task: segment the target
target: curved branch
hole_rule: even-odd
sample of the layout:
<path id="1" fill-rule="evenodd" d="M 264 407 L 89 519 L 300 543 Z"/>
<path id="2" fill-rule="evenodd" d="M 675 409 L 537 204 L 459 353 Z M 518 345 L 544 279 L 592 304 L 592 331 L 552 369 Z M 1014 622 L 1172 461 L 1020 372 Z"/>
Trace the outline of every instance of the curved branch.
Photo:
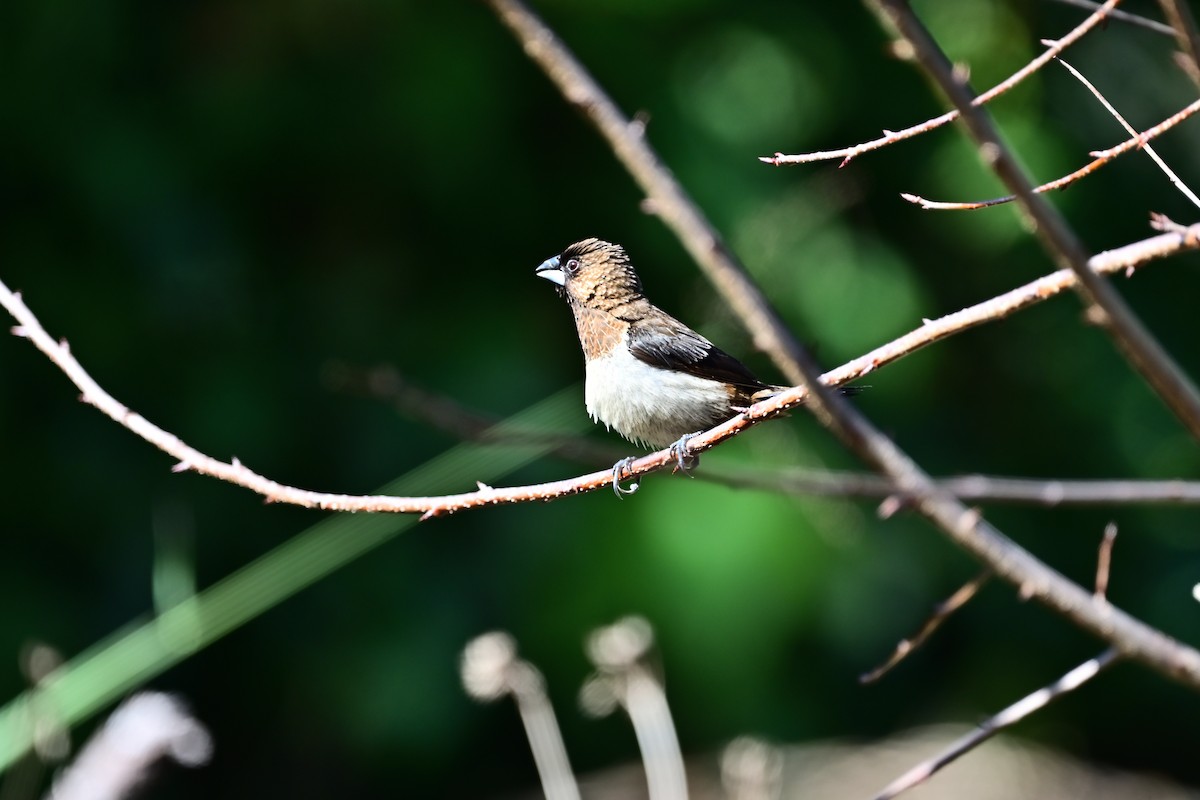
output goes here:
<path id="1" fill-rule="evenodd" d="M 477 491 L 454 495 L 427 497 L 364 496 L 318 492 L 284 485 L 250 470 L 235 458 L 226 463 L 203 453 L 120 403 L 91 377 L 73 355 L 66 341 L 55 342 L 19 296 L 0 281 L 0 302 L 18 322 L 12 333 L 28 339 L 60 368 L 81 392 L 81 399 L 178 461 L 175 472 L 193 471 L 238 485 L 262 495 L 266 501 L 332 510 L 423 514 L 423 519 L 489 505 L 511 504 L 559 498 L 610 486 L 613 473 L 608 469 L 553 483 L 498 489 L 482 485 Z M 997 320 L 1055 295 L 1074 284 L 1074 274 L 1063 270 L 987 301 L 927 323 L 912 332 L 820 376 L 821 382 L 833 386 L 852 381 L 941 339 L 992 320 Z M 1187 228 L 1172 227 L 1170 231 L 1094 257 L 1091 267 L 1099 272 L 1131 271 L 1138 265 L 1178 252 L 1200 248 L 1200 224 Z M 689 451 L 698 454 L 737 434 L 748 427 L 805 402 L 809 392 L 800 385 L 760 403 L 728 421 L 689 440 Z M 660 470 L 677 462 L 669 450 L 663 450 L 636 460 L 626 473 L 630 478 Z M 1161 227 L 1174 225 L 1165 220 L 1156 222 Z"/>

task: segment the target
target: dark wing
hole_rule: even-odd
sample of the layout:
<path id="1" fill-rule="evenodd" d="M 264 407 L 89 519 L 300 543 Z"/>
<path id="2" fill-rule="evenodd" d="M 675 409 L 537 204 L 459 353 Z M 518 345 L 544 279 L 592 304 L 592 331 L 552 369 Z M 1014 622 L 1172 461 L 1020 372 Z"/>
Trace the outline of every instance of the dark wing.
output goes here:
<path id="1" fill-rule="evenodd" d="M 680 371 L 699 377 L 732 384 L 749 395 L 767 387 L 739 361 L 718 348 L 705 338 L 663 312 L 654 309 L 658 314 L 651 314 L 631 325 L 628 342 L 631 353 L 640 360 L 657 368 Z"/>

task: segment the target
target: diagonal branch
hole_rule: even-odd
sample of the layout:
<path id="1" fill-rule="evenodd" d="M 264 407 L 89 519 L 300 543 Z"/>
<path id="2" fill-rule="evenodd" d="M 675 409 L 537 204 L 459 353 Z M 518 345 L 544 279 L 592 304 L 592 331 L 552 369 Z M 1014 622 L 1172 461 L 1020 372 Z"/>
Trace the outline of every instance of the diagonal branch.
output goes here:
<path id="1" fill-rule="evenodd" d="M 769 355 L 786 379 L 793 384 L 802 383 L 797 364 L 806 358 L 803 349 L 711 224 L 646 141 L 644 125 L 627 118 L 554 32 L 519 0 L 485 0 L 522 45 L 527 55 L 542 69 L 566 99 L 592 123 L 633 178 L 646 193 L 650 207 L 674 233 L 731 306 L 752 337 L 755 346 Z"/>
<path id="2" fill-rule="evenodd" d="M 1072 270 L 1077 278 L 1076 288 L 1085 303 L 1089 320 L 1102 327 L 1133 367 L 1162 399 L 1195 438 L 1200 439 L 1200 391 L 1148 331 L 1113 287 L 1090 269 L 1083 245 L 1058 211 L 1033 191 L 1033 186 L 1009 149 L 1004 145 L 992 120 L 982 108 L 974 105 L 970 88 L 955 76 L 951 64 L 927 30 L 904 0 L 867 0 L 868 5 L 885 25 L 912 48 L 921 66 L 942 92 L 960 110 L 969 133 L 979 146 L 981 157 L 1018 198 L 1022 211 L 1033 222 L 1042 245 L 1058 265 Z"/>
<path id="3" fill-rule="evenodd" d="M 1114 648 L 1109 648 L 1095 657 L 1077 666 L 1052 683 L 1028 695 L 990 718 L 952 744 L 945 751 L 913 768 L 895 780 L 875 796 L 875 800 L 889 800 L 920 784 L 967 752 L 976 747 L 1002 730 L 1015 724 L 1060 697 L 1078 688 L 1118 661 L 1121 653 Z"/>
<path id="4" fill-rule="evenodd" d="M 1130 135 L 1135 138 L 1141 138 L 1139 134 L 1096 87 L 1091 82 L 1069 63 L 1063 59 L 1059 59 L 1059 63 L 1074 77 L 1088 89 L 1093 95 L 1126 131 Z M 1163 160 L 1156 151 L 1146 140 L 1142 139 L 1143 143 L 1141 148 L 1155 163 L 1161 169 L 1171 182 L 1182 193 L 1196 206 L 1200 208 L 1200 199 L 1196 195 Z"/>
<path id="5" fill-rule="evenodd" d="M 1163 35 L 1174 36 L 1175 32 L 1169 25 L 1141 16 L 1116 9 L 1108 11 L 1108 17 L 1113 20 L 1122 22 L 1147 29 Z M 1061 3 L 1092 11 L 1098 9 L 1101 4 L 1092 0 L 1057 0 Z"/>
<path id="6" fill-rule="evenodd" d="M 775 165 L 798 164 L 840 159 L 843 167 L 857 156 L 936 129 L 959 118 L 961 109 L 954 109 L 938 117 L 899 131 L 885 131 L 883 137 L 847 148 L 796 155 L 786 155 L 782 153 L 758 158 L 762 162 Z M 973 102 L 978 105 L 982 105 L 1009 90 L 1047 63 L 1108 17 L 1120 0 L 1108 0 L 1079 25 L 1057 41 L 1056 45 L 1033 59 L 1030 63 L 977 97 Z"/>

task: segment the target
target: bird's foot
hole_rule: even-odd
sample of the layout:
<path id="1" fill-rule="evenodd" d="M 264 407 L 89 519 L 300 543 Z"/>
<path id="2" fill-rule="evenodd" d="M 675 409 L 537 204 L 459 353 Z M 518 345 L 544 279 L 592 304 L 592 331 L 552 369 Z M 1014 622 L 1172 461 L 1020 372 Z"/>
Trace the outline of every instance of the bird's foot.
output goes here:
<path id="1" fill-rule="evenodd" d="M 624 495 L 633 494 L 640 488 L 640 484 L 636 482 L 630 484 L 629 488 L 625 488 L 621 486 L 621 482 L 624 472 L 628 471 L 630 466 L 637 458 L 632 456 L 620 460 L 614 464 L 612 472 L 612 485 L 614 492 L 618 498 L 622 498 Z"/>
<path id="2" fill-rule="evenodd" d="M 674 471 L 681 472 L 690 476 L 690 471 L 699 465 L 699 455 L 687 454 L 687 444 L 692 437 L 697 436 L 699 432 L 684 435 L 670 446 L 669 451 L 675 458 L 676 464 Z"/>

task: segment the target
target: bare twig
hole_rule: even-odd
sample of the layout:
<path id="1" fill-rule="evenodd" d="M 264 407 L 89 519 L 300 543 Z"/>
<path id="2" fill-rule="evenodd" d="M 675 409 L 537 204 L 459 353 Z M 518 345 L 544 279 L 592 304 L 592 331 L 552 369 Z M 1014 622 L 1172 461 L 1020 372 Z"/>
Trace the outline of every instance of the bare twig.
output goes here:
<path id="1" fill-rule="evenodd" d="M 361 392 L 394 405 L 399 412 L 437 427 L 461 439 L 499 444 L 526 444 L 530 441 L 552 441 L 551 454 L 587 464 L 610 464 L 628 454 L 627 449 L 583 436 L 554 434 L 498 427 L 502 418 L 468 407 L 451 397 L 417 386 L 391 366 L 357 369 L 340 363 L 326 368 L 333 387 Z M 965 502 L 984 504 L 1017 504 L 1050 507 L 1132 505 L 1200 505 L 1200 482 L 1180 480 L 1085 480 L 1021 478 L 985 475 L 964 475 L 936 479 L 937 485 Z M 745 466 L 724 467 L 705 462 L 691 473 L 698 479 L 732 487 L 803 496 L 862 498 L 896 497 L 900 502 L 910 502 L 892 482 L 876 474 L 781 467 L 756 470 Z"/>
<path id="2" fill-rule="evenodd" d="M 1131 138 L 1116 148 L 1090 154 L 1098 158 L 1085 167 L 1061 178 L 1033 188 L 1033 192 L 1042 193 L 1063 188 L 1075 181 L 1090 175 L 1105 164 L 1137 146 L 1146 152 L 1175 186 L 1196 206 L 1200 206 L 1200 200 L 1166 164 L 1150 144 L 1150 140 L 1169 130 L 1200 109 L 1200 101 L 1196 101 L 1167 120 L 1143 133 L 1136 131 L 1089 80 L 1062 59 L 1058 59 L 1061 65 L 1085 86 L 1121 125 Z M 931 200 L 902 191 L 899 196 L 929 211 L 971 211 L 1009 203 L 1016 199 L 1015 194 L 999 198 L 971 201 L 967 203 L 948 203 L 938 200 Z"/>
<path id="3" fill-rule="evenodd" d="M 983 160 L 1019 199 L 1020 208 L 1034 224 L 1044 249 L 1059 266 L 1070 268 L 1079 280 L 1075 286 L 1086 306 L 1088 318 L 1106 332 L 1131 365 L 1147 382 L 1195 438 L 1200 439 L 1200 391 L 1144 326 L 1113 287 L 1090 269 L 1083 245 L 1058 211 L 1039 196 L 1009 148 L 1003 143 L 995 126 L 985 110 L 975 105 L 969 87 L 957 78 L 949 61 L 929 32 L 903 0 L 867 0 L 868 5 L 880 19 L 912 48 L 922 68 L 960 112 L 971 136 L 977 143 Z"/>
<path id="4" fill-rule="evenodd" d="M 935 479 L 936 486 L 965 502 L 976 504 L 1016 504 L 1048 507 L 1134 505 L 1200 505 L 1200 482 L 1175 480 L 1077 480 L 1020 478 L 986 475 L 962 475 Z M 774 470 L 720 470 L 703 464 L 696 472 L 696 477 L 731 486 L 797 495 L 860 498 L 895 498 L 905 504 L 913 499 L 898 491 L 895 484 L 880 476 L 865 473 L 835 472 L 789 468 Z"/>
<path id="5" fill-rule="evenodd" d="M 897 131 L 885 131 L 883 137 L 854 146 L 835 150 L 793 155 L 778 153 L 772 156 L 760 157 L 760 161 L 778 166 L 786 164 L 799 164 L 840 159 L 843 167 L 857 156 L 933 130 L 957 119 L 962 111 L 956 109 L 917 125 Z M 1057 46 L 1035 58 L 1028 64 L 1000 83 L 978 96 L 973 102 L 982 105 L 1009 90 L 1045 64 L 1107 18 L 1120 0 L 1108 0 L 1079 25 L 1059 40 Z"/>
<path id="6" fill-rule="evenodd" d="M 803 383 L 797 363 L 807 357 L 802 348 L 708 220 L 647 143 L 642 122 L 628 119 L 551 29 L 519 0 L 486 0 L 521 43 L 527 55 L 545 72 L 567 101 L 579 109 L 605 139 L 616 156 L 647 195 L 650 209 L 676 234 L 681 243 L 728 302 L 751 335 L 755 346 L 766 353 L 791 384 Z"/>
<path id="7" fill-rule="evenodd" d="M 1116 9 L 1111 9 L 1108 13 L 1108 17 L 1113 20 L 1127 23 L 1145 28 L 1164 35 L 1173 36 L 1175 32 L 1170 26 L 1148 18 Z M 1101 4 L 1092 0 L 1056 0 L 1061 3 L 1093 11 L 1099 9 Z"/>
<path id="8" fill-rule="evenodd" d="M 1066 674 L 1056 682 L 1030 695 L 981 724 L 972 732 L 964 736 L 936 757 L 918 765 L 892 783 L 876 799 L 887 800 L 923 782 L 947 765 L 979 745 L 1004 728 L 1012 725 L 1048 704 L 1057 697 L 1078 687 L 1117 660 L 1119 654 L 1115 648 L 1111 648 Z M 1099 549 L 1094 597 L 1099 602 L 1107 602 L 1106 596 L 1113 543 L 1117 533 L 1116 524 L 1108 523 Z M 987 573 L 979 577 L 986 579 Z"/>
<path id="9" fill-rule="evenodd" d="M 1108 101 L 1091 82 L 1065 60 L 1059 59 L 1059 63 L 1087 88 L 1129 134 L 1134 137 L 1141 136 Z M 1144 143 L 1142 149 L 1160 168 L 1174 185 L 1196 206 L 1200 208 L 1200 200 L 1192 191 L 1163 160 L 1149 143 Z"/>
<path id="10" fill-rule="evenodd" d="M 991 569 L 985 569 L 974 578 L 963 585 L 949 597 L 937 605 L 931 615 L 913 637 L 901 641 L 887 660 L 875 669 L 860 676 L 859 681 L 864 684 L 876 682 L 885 675 L 911 653 L 924 644 L 950 616 L 974 597 L 978 592 L 993 576 Z"/>
<path id="11" fill-rule="evenodd" d="M 1110 522 L 1106 526 L 1098 552 L 1097 568 L 1094 593 L 1097 600 L 1106 601 L 1111 565 L 1112 552 L 1118 530 L 1116 523 Z"/>
<path id="12" fill-rule="evenodd" d="M 1079 687 L 1116 662 L 1120 656 L 1116 648 L 1110 648 L 1093 658 L 1076 667 L 1051 684 L 1029 695 L 990 718 L 935 757 L 918 765 L 890 784 L 876 796 L 876 800 L 889 800 L 918 785 L 949 764 L 1004 729 L 1015 724 L 1059 697 Z"/>
<path id="13" fill-rule="evenodd" d="M 1069 174 L 1032 188 L 1031 192 L 1041 194 L 1063 188 L 1089 175 L 1116 158 L 1149 142 L 1200 111 L 1200 100 L 1196 100 L 1164 121 L 1107 150 L 1090 152 L 1095 160 Z M 1015 194 L 980 201 L 954 202 L 930 200 L 911 193 L 901 193 L 902 198 L 927 210 L 975 210 L 1010 203 L 1018 198 Z"/>
<path id="14" fill-rule="evenodd" d="M 1185 0 L 1158 0 L 1176 38 L 1179 49 L 1179 62 L 1184 71 L 1193 82 L 1200 86 L 1200 37 L 1194 16 Z"/>
<path id="15" fill-rule="evenodd" d="M 1076 285 L 1076 276 L 1071 270 L 1063 269 L 991 299 L 935 320 L 926 320 L 924 325 L 827 373 L 822 377 L 831 385 L 837 385 L 863 377 L 880 367 L 946 337 L 989 321 L 1003 318 Z M 1090 268 L 1098 274 L 1126 273 L 1153 258 L 1200 246 L 1200 224 L 1181 230 L 1176 230 L 1093 256 L 1089 261 Z M 1170 222 L 1159 222 L 1163 227 Z"/>

